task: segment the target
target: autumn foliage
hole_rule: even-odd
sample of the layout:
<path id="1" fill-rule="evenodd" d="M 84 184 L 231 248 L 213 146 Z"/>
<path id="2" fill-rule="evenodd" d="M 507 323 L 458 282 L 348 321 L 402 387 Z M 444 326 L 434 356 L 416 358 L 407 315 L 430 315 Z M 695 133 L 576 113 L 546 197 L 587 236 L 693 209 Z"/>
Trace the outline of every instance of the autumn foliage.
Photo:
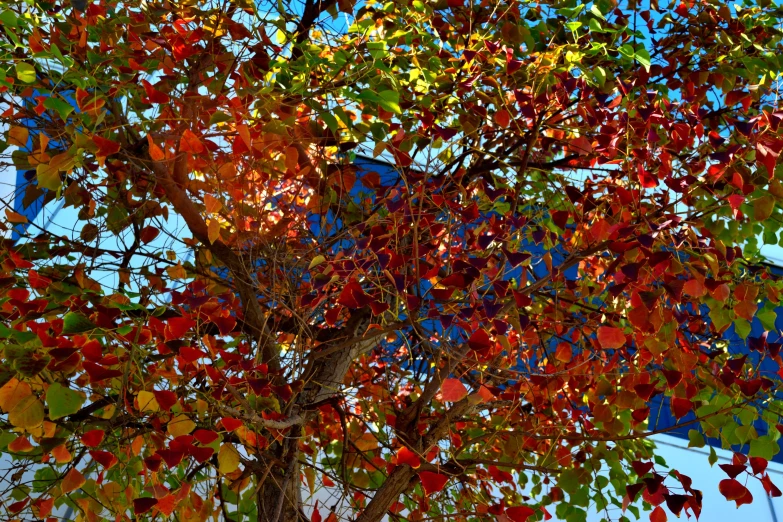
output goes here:
<path id="1" fill-rule="evenodd" d="M 0 252 L 0 458 L 3 520 L 51 519 L 71 508 L 79 520 L 257 520 L 262 522 L 420 520 L 486 521 L 584 520 L 588 508 L 615 520 L 700 515 L 702 494 L 686 470 L 656 458 L 650 435 L 687 426 L 694 446 L 709 438 L 735 451 L 733 462 L 714 467 L 729 509 L 753 501 L 746 484 L 758 480 L 770 496 L 782 495 L 765 468 L 779 448 L 781 402 L 774 397 L 781 362 L 775 311 L 783 285 L 762 262 L 760 244 L 777 243 L 783 199 L 783 115 L 778 88 L 783 62 L 779 9 L 770 2 L 657 2 L 484 0 L 300 1 L 187 0 L 0 1 L 0 113 L 6 174 L 27 173 L 16 202 L 3 200 Z M 22 209 L 39 202 L 64 208 L 53 223 L 30 222 Z M 657 429 L 659 415 L 673 417 L 676 426 Z"/>

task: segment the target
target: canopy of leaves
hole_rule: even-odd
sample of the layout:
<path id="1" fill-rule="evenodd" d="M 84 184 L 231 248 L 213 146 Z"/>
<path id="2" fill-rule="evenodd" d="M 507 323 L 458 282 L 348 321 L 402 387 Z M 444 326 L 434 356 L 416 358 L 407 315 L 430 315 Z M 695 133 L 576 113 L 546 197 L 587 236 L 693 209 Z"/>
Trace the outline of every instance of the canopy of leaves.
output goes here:
<path id="1" fill-rule="evenodd" d="M 719 491 L 738 506 L 753 500 L 744 483 L 759 479 L 769 495 L 781 495 L 765 468 L 778 449 L 780 401 L 775 397 L 780 350 L 774 310 L 783 286 L 761 261 L 760 243 L 778 243 L 783 186 L 780 74 L 783 66 L 779 8 L 768 0 L 676 2 L 478 0 L 284 0 L 254 3 L 247 0 L 0 0 L 0 117 L 5 170 L 28 180 L 17 195 L 23 207 L 52 201 L 76 218 L 41 228 L 7 200 L 0 224 L 7 236 L 0 244 L 0 441 L 4 519 L 44 519 L 69 505 L 88 521 L 130 519 L 313 521 L 447 520 L 466 521 L 584 520 L 588 507 L 615 521 L 648 509 L 653 520 L 701 512 L 701 493 L 684 470 L 666 468 L 650 441 L 660 403 L 699 446 L 709 437 L 737 451 Z M 750 356 L 728 350 L 727 332 L 746 339 L 755 321 L 768 333 L 749 340 Z"/>

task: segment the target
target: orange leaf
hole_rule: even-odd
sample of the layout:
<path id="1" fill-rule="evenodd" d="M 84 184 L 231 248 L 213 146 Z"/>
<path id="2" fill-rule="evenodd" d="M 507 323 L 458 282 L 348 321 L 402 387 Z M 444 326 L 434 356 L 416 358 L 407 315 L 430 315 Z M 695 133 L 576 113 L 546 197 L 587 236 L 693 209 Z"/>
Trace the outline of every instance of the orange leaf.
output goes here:
<path id="1" fill-rule="evenodd" d="M 25 127 L 11 127 L 8 132 L 8 144 L 23 148 L 27 146 L 29 135 L 29 130 Z"/>
<path id="2" fill-rule="evenodd" d="M 597 335 L 599 343 L 603 349 L 617 349 L 623 347 L 625 344 L 625 335 L 621 329 L 613 327 L 603 326 L 598 329 Z"/>
<path id="3" fill-rule="evenodd" d="M 28 222 L 28 220 L 25 216 L 13 211 L 9 209 L 5 209 L 6 217 L 7 221 L 10 223 L 23 224 Z"/>
<path id="4" fill-rule="evenodd" d="M 188 129 L 186 129 L 183 133 L 182 137 L 180 141 L 180 151 L 189 151 L 197 154 L 204 152 L 205 149 L 204 146 L 200 140 L 193 132 Z"/>
<path id="5" fill-rule="evenodd" d="M 34 448 L 26 436 L 20 436 L 17 438 L 8 445 L 8 449 L 12 452 L 27 452 L 33 450 Z"/>
<path id="6" fill-rule="evenodd" d="M 210 194 L 205 194 L 204 198 L 204 202 L 207 212 L 211 214 L 218 212 L 222 207 L 222 202 Z"/>
<path id="7" fill-rule="evenodd" d="M 61 490 L 63 494 L 71 492 L 76 490 L 86 483 L 85 477 L 75 468 L 71 468 L 64 478 L 61 485 Z"/>
<path id="8" fill-rule="evenodd" d="M 220 238 L 220 224 L 218 220 L 214 219 L 210 219 L 208 222 L 208 238 L 210 243 L 213 244 Z"/>
<path id="9" fill-rule="evenodd" d="M 683 292 L 693 297 L 702 297 L 705 293 L 705 289 L 701 282 L 696 279 L 691 279 L 684 284 L 683 288 Z"/>
<path id="10" fill-rule="evenodd" d="M 667 516 L 664 510 L 658 505 L 650 514 L 650 522 L 667 522 Z"/>
<path id="11" fill-rule="evenodd" d="M 285 161 L 286 169 L 295 172 L 297 167 L 298 163 L 299 156 L 298 149 L 294 147 L 288 147 L 285 152 Z"/>
<path id="12" fill-rule="evenodd" d="M 161 512 L 164 516 L 169 517 L 176 507 L 177 503 L 175 496 L 170 494 L 158 500 L 158 503 L 154 507 L 157 511 Z"/>
<path id="13" fill-rule="evenodd" d="M 453 378 L 448 378 L 443 382 L 441 394 L 443 401 L 450 402 L 457 402 L 467 396 L 468 392 L 463 383 L 457 379 Z"/>
<path id="14" fill-rule="evenodd" d="M 494 122 L 501 127 L 506 128 L 510 125 L 511 117 L 508 111 L 504 109 L 501 109 L 494 114 Z"/>
<path id="15" fill-rule="evenodd" d="M 50 515 L 54 505 L 54 497 L 50 497 L 45 499 L 40 498 L 35 500 L 32 505 L 32 510 L 35 517 L 41 519 L 45 519 Z"/>
<path id="16" fill-rule="evenodd" d="M 249 150 L 251 147 L 251 138 L 249 130 L 246 124 L 240 124 L 236 126 L 236 128 L 238 133 L 244 143 Z"/>
<path id="17" fill-rule="evenodd" d="M 30 386 L 25 382 L 21 382 L 16 378 L 14 377 L 0 388 L 0 407 L 5 413 L 9 412 L 24 398 L 32 394 Z"/>
<path id="18" fill-rule="evenodd" d="M 52 449 L 51 453 L 54 457 L 56 462 L 59 464 L 70 462 L 72 460 L 72 456 L 64 443 Z"/>
<path id="19" fill-rule="evenodd" d="M 148 142 L 149 146 L 149 154 L 151 158 L 155 161 L 160 161 L 165 158 L 165 154 L 161 148 L 153 141 L 151 136 L 147 135 Z"/>

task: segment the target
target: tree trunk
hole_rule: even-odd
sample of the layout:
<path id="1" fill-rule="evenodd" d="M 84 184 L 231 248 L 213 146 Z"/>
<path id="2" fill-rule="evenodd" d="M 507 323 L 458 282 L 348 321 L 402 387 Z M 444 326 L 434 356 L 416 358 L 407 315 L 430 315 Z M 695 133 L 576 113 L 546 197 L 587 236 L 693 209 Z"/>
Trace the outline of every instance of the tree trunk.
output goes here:
<path id="1" fill-rule="evenodd" d="M 301 427 L 295 427 L 284 441 L 279 444 L 279 449 L 276 453 L 280 461 L 284 463 L 284 467 L 280 465 L 268 464 L 273 467 L 266 475 L 257 494 L 258 522 L 306 522 L 307 520 L 302 511 L 300 468 L 297 444 L 301 433 Z"/>

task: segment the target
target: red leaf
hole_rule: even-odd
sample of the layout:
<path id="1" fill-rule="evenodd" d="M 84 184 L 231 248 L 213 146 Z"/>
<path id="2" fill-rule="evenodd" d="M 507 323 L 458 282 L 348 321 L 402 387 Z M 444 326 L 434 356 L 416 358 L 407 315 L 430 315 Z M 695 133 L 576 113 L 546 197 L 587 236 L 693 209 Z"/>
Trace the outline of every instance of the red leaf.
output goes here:
<path id="1" fill-rule="evenodd" d="M 159 234 L 159 229 L 153 226 L 147 226 L 140 231 L 139 237 L 142 243 L 147 244 L 154 240 Z"/>
<path id="2" fill-rule="evenodd" d="M 185 361 L 190 362 L 194 362 L 199 359 L 207 356 L 207 354 L 200 350 L 188 346 L 184 346 L 179 349 L 179 354 Z"/>
<path id="3" fill-rule="evenodd" d="M 97 135 L 93 135 L 92 140 L 99 148 L 98 153 L 97 151 L 96 156 L 105 157 L 115 154 L 120 151 L 120 144 L 111 140 L 102 137 Z"/>
<path id="4" fill-rule="evenodd" d="M 133 499 L 134 514 L 142 514 L 148 511 L 158 503 L 157 499 L 150 497 L 143 498 Z"/>
<path id="5" fill-rule="evenodd" d="M 404 447 L 397 451 L 397 464 L 400 465 L 407 464 L 413 468 L 417 468 L 421 465 L 421 461 L 418 455 L 417 455 L 407 447 Z"/>
<path id="6" fill-rule="evenodd" d="M 104 430 L 96 429 L 98 430 L 91 430 L 85 433 L 81 436 L 81 440 L 84 445 L 88 447 L 92 448 L 96 447 L 103 441 L 105 434 Z"/>
<path id="7" fill-rule="evenodd" d="M 570 151 L 579 155 L 587 155 L 592 153 L 592 145 L 589 139 L 584 136 L 579 137 L 571 140 L 569 146 Z"/>
<path id="8" fill-rule="evenodd" d="M 184 451 L 176 451 L 165 449 L 161 449 L 156 452 L 166 463 L 169 468 L 174 468 L 181 462 L 184 457 Z"/>
<path id="9" fill-rule="evenodd" d="M 213 319 L 213 323 L 217 326 L 219 330 L 221 335 L 225 336 L 232 332 L 236 326 L 237 322 L 235 317 L 221 317 Z"/>
<path id="10" fill-rule="evenodd" d="M 91 384 L 115 377 L 119 377 L 123 375 L 123 371 L 108 369 L 95 363 L 83 360 L 82 365 L 90 379 Z"/>
<path id="11" fill-rule="evenodd" d="M 725 496 L 727 500 L 736 500 L 744 498 L 748 492 L 747 488 L 735 479 L 725 479 L 719 482 L 719 491 Z"/>
<path id="12" fill-rule="evenodd" d="M 174 392 L 166 390 L 161 391 L 153 390 L 153 392 L 156 401 L 161 408 L 165 410 L 170 411 L 171 407 L 178 401 L 177 396 Z"/>
<path id="13" fill-rule="evenodd" d="M 661 506 L 657 506 L 650 514 L 650 522 L 667 522 L 667 516 L 665 512 Z"/>
<path id="14" fill-rule="evenodd" d="M 195 439 L 202 444 L 209 444 L 216 440 L 220 436 L 215 432 L 211 430 L 199 429 L 192 433 Z"/>
<path id="15" fill-rule="evenodd" d="M 459 401 L 468 395 L 468 391 L 462 382 L 454 378 L 447 378 L 442 385 L 442 400 L 449 402 L 457 402 Z"/>
<path id="16" fill-rule="evenodd" d="M 196 321 L 192 319 L 184 317 L 174 317 L 169 319 L 168 319 L 164 333 L 164 337 L 166 341 L 175 340 L 180 340 L 185 334 L 187 332 L 196 325 Z"/>
<path id="17" fill-rule="evenodd" d="M 197 447 L 191 446 L 189 449 L 189 453 L 200 463 L 204 462 L 211 458 L 214 453 L 214 449 L 211 447 Z"/>
<path id="18" fill-rule="evenodd" d="M 762 476 L 761 481 L 763 486 L 768 495 L 772 497 L 779 497 L 783 496 L 783 494 L 778 487 L 774 485 L 769 477 L 768 473 L 767 475 Z"/>
<path id="19" fill-rule="evenodd" d="M 20 501 L 13 503 L 8 506 L 8 510 L 12 513 L 17 513 L 19 512 L 26 506 L 30 499 L 30 497 L 26 497 L 26 498 Z"/>
<path id="20" fill-rule="evenodd" d="M 360 308 L 367 305 L 374 300 L 368 295 L 364 291 L 357 282 L 349 282 L 344 287 L 338 299 L 338 303 L 348 308 L 355 309 Z"/>
<path id="21" fill-rule="evenodd" d="M 485 330 L 481 329 L 473 332 L 468 342 L 469 347 L 473 350 L 479 352 L 490 349 L 494 344 L 491 340 L 488 334 Z"/>
<path id="22" fill-rule="evenodd" d="M 625 335 L 621 329 L 613 327 L 603 326 L 598 329 L 597 334 L 598 340 L 602 348 L 607 349 L 618 349 L 624 346 L 626 341 Z"/>
<path id="23" fill-rule="evenodd" d="M 89 452 L 92 458 L 97 462 L 107 469 L 113 467 L 118 461 L 117 457 L 113 453 L 106 451 L 90 450 Z"/>
<path id="24" fill-rule="evenodd" d="M 766 470 L 768 463 L 766 459 L 759 457 L 750 457 L 750 464 L 754 475 L 755 474 L 761 474 Z"/>
<path id="25" fill-rule="evenodd" d="M 763 143 L 760 139 L 756 146 L 756 161 L 757 165 L 763 165 L 767 171 L 769 178 L 773 179 L 775 167 L 779 156 L 779 151 L 776 151 L 769 147 L 767 143 Z"/>
<path id="26" fill-rule="evenodd" d="M 429 495 L 433 493 L 441 491 L 450 478 L 446 475 L 432 472 L 422 471 L 419 475 L 425 494 Z"/>
<path id="27" fill-rule="evenodd" d="M 648 473 L 653 469 L 654 463 L 650 462 L 632 461 L 631 465 L 638 476 L 642 477 Z"/>
<path id="28" fill-rule="evenodd" d="M 535 511 L 529 507 L 525 506 L 518 506 L 514 507 L 510 507 L 506 509 L 505 513 L 508 518 L 514 522 L 526 522 L 529 517 L 533 515 Z"/>
<path id="29" fill-rule="evenodd" d="M 311 515 L 311 519 L 310 522 L 322 522 L 322 517 L 318 509 L 318 501 L 317 499 Z"/>
<path id="30" fill-rule="evenodd" d="M 719 467 L 732 479 L 736 478 L 739 474 L 743 473 L 746 469 L 746 465 L 730 464 L 720 464 Z"/>
<path id="31" fill-rule="evenodd" d="M 171 100 L 168 95 L 155 89 L 149 82 L 145 80 L 140 80 L 145 90 L 149 103 L 167 103 Z"/>
<path id="32" fill-rule="evenodd" d="M 243 424 L 241 420 L 236 419 L 228 417 L 225 417 L 221 419 L 222 426 L 228 431 L 233 431 L 239 428 Z"/>
<path id="33" fill-rule="evenodd" d="M 672 411 L 676 418 L 679 419 L 683 417 L 689 413 L 693 408 L 693 404 L 690 400 L 677 397 L 671 398 L 671 403 Z"/>

